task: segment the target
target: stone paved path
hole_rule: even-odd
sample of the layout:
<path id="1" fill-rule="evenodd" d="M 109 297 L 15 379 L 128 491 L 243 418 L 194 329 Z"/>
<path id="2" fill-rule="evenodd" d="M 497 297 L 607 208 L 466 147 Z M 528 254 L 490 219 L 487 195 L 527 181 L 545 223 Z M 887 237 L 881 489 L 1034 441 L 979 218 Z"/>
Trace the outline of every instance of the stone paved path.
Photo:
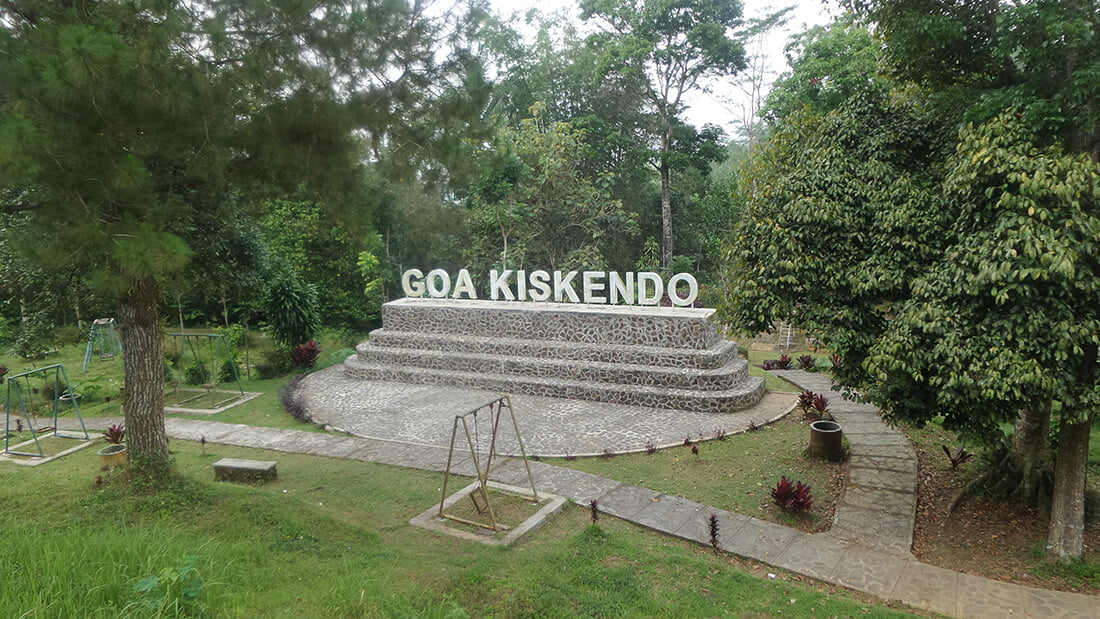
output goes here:
<path id="1" fill-rule="evenodd" d="M 1100 605 L 1093 596 L 1029 588 L 960 573 L 918 562 L 910 553 L 917 470 L 914 452 L 898 433 L 881 424 L 874 407 L 846 402 L 821 375 L 790 371 L 784 378 L 830 398 L 830 408 L 845 428 L 851 449 L 850 485 L 839 504 L 833 531 L 815 535 L 648 489 L 537 461 L 529 462 L 538 488 L 588 505 L 595 498 L 602 512 L 681 538 L 709 545 L 708 519 L 712 513 L 718 516 L 722 550 L 810 577 L 949 616 L 969 618 L 1039 617 L 1100 619 Z M 432 471 L 443 471 L 448 454 L 445 447 L 169 417 L 165 429 L 173 438 L 210 442 L 371 462 Z M 522 459 L 506 458 L 494 464 L 492 479 L 518 486 L 526 481 Z M 473 468 L 468 456 L 456 462 L 456 471 L 472 477 Z M 90 428 L 105 428 L 119 418 L 86 420 Z"/>
<path id="2" fill-rule="evenodd" d="M 763 425 L 787 414 L 795 404 L 795 398 L 788 394 L 767 394 L 756 407 L 729 414 L 701 413 L 516 394 L 510 396 L 521 430 L 527 453 L 543 456 L 597 456 L 606 450 L 616 453 L 643 451 L 648 442 L 659 448 L 680 445 L 686 439 L 712 438 L 718 429 L 730 434 L 745 430 L 750 424 Z M 300 390 L 312 419 L 358 436 L 444 447 L 449 446 L 454 416 L 474 409 L 497 396 L 491 392 L 438 385 L 422 385 L 364 380 L 346 375 L 340 365 L 310 374 L 301 384 Z M 516 455 L 520 453 L 513 432 L 503 432 L 497 453 Z"/>

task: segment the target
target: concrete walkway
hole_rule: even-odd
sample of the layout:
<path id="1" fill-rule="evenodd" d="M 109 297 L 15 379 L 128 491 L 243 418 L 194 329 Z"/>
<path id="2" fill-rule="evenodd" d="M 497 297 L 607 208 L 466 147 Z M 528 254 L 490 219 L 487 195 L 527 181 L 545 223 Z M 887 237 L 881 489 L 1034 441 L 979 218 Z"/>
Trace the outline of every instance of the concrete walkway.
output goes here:
<path id="1" fill-rule="evenodd" d="M 713 513 L 719 517 L 720 549 L 799 574 L 949 616 L 971 618 L 1036 617 L 1083 617 L 1100 619 L 1100 607 L 1093 596 L 1029 588 L 964 574 L 918 562 L 909 552 L 915 506 L 916 462 L 914 451 L 901 434 L 882 424 L 874 407 L 847 402 L 822 375 L 789 370 L 783 377 L 830 399 L 830 409 L 844 427 L 851 449 L 849 485 L 837 508 L 833 530 L 815 535 L 640 487 L 537 461 L 530 462 L 538 488 L 586 505 L 595 499 L 602 512 L 681 538 L 709 546 L 708 519 Z M 165 428 L 173 438 L 217 443 L 379 463 L 431 471 L 446 469 L 446 447 L 169 417 Z M 506 457 L 493 465 L 492 480 L 519 485 L 526 481 L 522 460 Z M 453 470 L 473 477 L 473 467 L 468 455 Z M 105 427 L 120 420 L 105 418 L 88 420 L 89 427 Z"/>

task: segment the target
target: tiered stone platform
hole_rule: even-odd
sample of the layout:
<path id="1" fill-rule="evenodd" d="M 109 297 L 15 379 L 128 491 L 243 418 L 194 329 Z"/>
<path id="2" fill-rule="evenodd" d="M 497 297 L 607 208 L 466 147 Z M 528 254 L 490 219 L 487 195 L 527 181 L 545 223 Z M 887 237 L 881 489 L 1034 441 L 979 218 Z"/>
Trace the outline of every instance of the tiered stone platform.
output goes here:
<path id="1" fill-rule="evenodd" d="M 383 305 L 383 328 L 376 331 L 345 362 L 345 370 L 351 377 L 418 384 L 439 384 L 541 396 L 589 400 L 647 407 L 721 413 L 754 406 L 764 394 L 764 379 L 749 376 L 747 362 L 737 356 L 737 344 L 722 339 L 710 319 L 714 309 L 666 308 L 405 298 Z"/>

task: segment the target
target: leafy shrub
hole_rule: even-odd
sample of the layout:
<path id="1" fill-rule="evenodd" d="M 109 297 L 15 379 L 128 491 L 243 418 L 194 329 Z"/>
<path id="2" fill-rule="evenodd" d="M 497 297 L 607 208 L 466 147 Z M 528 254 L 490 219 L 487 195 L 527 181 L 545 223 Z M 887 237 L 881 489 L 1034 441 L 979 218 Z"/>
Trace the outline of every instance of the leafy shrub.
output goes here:
<path id="1" fill-rule="evenodd" d="M 285 410 L 289 414 L 296 420 L 303 423 L 309 423 L 312 421 L 306 409 L 304 400 L 298 392 L 298 388 L 301 382 L 304 378 L 304 374 L 297 374 L 285 383 L 279 390 L 279 398 Z"/>
<path id="2" fill-rule="evenodd" d="M 831 419 L 832 417 L 828 410 L 828 398 L 821 394 L 817 394 L 813 396 L 812 405 L 815 412 L 822 417 Z"/>
<path id="3" fill-rule="evenodd" d="M 175 383 L 177 378 L 176 376 L 175 365 L 171 359 L 165 357 L 162 361 L 162 366 L 164 377 L 164 381 L 167 383 Z"/>
<path id="4" fill-rule="evenodd" d="M 312 368 L 315 364 L 321 352 L 321 350 L 316 341 L 311 340 L 292 349 L 290 354 L 294 367 L 302 369 Z"/>
<path id="5" fill-rule="evenodd" d="M 792 360 L 789 356 L 784 354 L 777 360 L 764 360 L 761 367 L 766 370 L 787 370 L 791 369 Z"/>
<path id="6" fill-rule="evenodd" d="M 56 327 L 53 332 L 53 340 L 60 346 L 70 346 L 85 343 L 88 338 L 87 329 L 82 329 L 74 325 L 64 325 L 66 326 Z"/>
<path id="7" fill-rule="evenodd" d="M 356 350 L 351 348 L 342 348 L 330 354 L 330 362 L 334 365 L 341 364 L 349 357 L 356 354 Z"/>
<path id="8" fill-rule="evenodd" d="M 317 290 L 314 286 L 304 283 L 292 274 L 284 272 L 276 276 L 271 282 L 265 298 L 265 308 L 268 320 L 268 328 L 273 338 L 278 342 L 286 346 L 297 346 L 312 339 L 318 330 L 320 323 L 318 312 Z"/>
<path id="9" fill-rule="evenodd" d="M 792 484 L 789 479 L 783 476 L 778 484 L 770 493 L 774 503 L 780 507 L 784 512 L 792 514 L 804 512 L 812 508 L 813 500 L 809 485 L 803 485 L 800 481 Z"/>
<path id="10" fill-rule="evenodd" d="M 353 331 L 343 328 L 325 327 L 319 331 L 315 339 L 322 350 L 333 350 L 349 348 L 354 348 L 360 339 L 356 335 Z"/>
<path id="11" fill-rule="evenodd" d="M 803 355 L 798 358 L 799 365 L 801 370 L 808 371 L 814 371 L 816 364 L 816 360 L 813 356 L 809 355 Z"/>
<path id="12" fill-rule="evenodd" d="M 218 372 L 218 382 L 223 383 L 236 382 L 239 377 L 239 368 L 236 359 L 232 358 L 224 360 Z"/>
<path id="13" fill-rule="evenodd" d="M 287 349 L 279 346 L 274 349 L 265 353 L 260 361 L 255 367 L 257 374 L 260 379 L 267 379 L 276 378 L 284 375 L 293 369 L 291 357 Z"/>
<path id="14" fill-rule="evenodd" d="M 798 397 L 798 401 L 797 405 L 803 413 L 805 415 L 809 414 L 814 407 L 814 399 L 816 395 L 812 390 L 804 390 Z"/>
<path id="15" fill-rule="evenodd" d="M 210 380 L 210 372 L 204 365 L 198 362 L 193 362 L 185 366 L 183 373 L 185 383 L 193 385 L 198 385 L 207 384 Z"/>
<path id="16" fill-rule="evenodd" d="M 205 609 L 203 602 L 205 594 L 203 581 L 194 565 L 194 557 L 187 557 L 181 565 L 162 569 L 157 575 L 148 575 L 138 580 L 132 587 L 137 599 L 131 606 L 136 606 L 153 616 L 190 616 L 201 615 Z"/>

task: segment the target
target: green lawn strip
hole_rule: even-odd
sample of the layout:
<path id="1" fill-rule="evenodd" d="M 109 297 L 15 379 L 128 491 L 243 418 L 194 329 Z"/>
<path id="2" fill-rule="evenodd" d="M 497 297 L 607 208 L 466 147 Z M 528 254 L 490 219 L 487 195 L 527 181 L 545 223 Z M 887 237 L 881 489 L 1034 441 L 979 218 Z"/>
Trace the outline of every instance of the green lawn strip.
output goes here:
<path id="1" fill-rule="evenodd" d="M 0 603 L 14 616 L 150 617 L 149 604 L 164 600 L 164 615 L 179 610 L 201 616 L 249 617 L 448 616 L 463 606 L 476 616 L 600 616 L 758 614 L 765 616 L 903 615 L 857 601 L 847 594 L 829 596 L 792 581 L 762 579 L 743 572 L 732 558 L 712 555 L 707 549 L 608 518 L 590 529 L 587 510 L 571 506 L 532 537 L 508 550 L 484 546 L 408 526 L 408 519 L 438 501 L 442 475 L 343 460 L 214 445 L 172 441 L 176 463 L 187 482 L 174 489 L 147 496 L 135 495 L 117 483 L 98 487 L 91 480 L 100 473 L 93 451 L 78 452 L 32 471 L 14 466 L 0 466 L 0 536 L 0 563 L 11 568 L 0 586 Z M 212 463 L 223 456 L 279 461 L 279 480 L 258 486 L 213 482 Z M 143 582 L 149 588 L 144 594 L 134 588 Z M 185 590 L 203 594 L 192 601 Z"/>
<path id="2" fill-rule="evenodd" d="M 831 366 L 831 362 L 826 354 L 803 350 L 783 353 L 768 351 L 748 350 L 749 371 L 750 375 L 765 377 L 768 391 L 783 392 L 801 392 L 800 388 L 770 372 L 762 369 L 761 364 L 766 360 L 779 359 L 782 354 L 787 354 L 792 360 L 792 368 L 799 369 L 798 358 L 803 355 L 810 355 L 816 359 L 816 371 L 824 371 Z"/>
<path id="3" fill-rule="evenodd" d="M 689 499 L 716 507 L 810 530 L 828 529 L 829 519 L 823 517 L 823 506 L 834 503 L 839 489 L 832 487 L 832 472 L 843 469 L 844 465 L 817 461 L 802 456 L 809 439 L 808 423 L 801 421 L 801 414 L 796 411 L 776 423 L 752 431 L 698 444 L 699 456 L 693 455 L 689 447 L 681 446 L 662 450 L 654 454 L 636 454 L 571 460 L 554 459 L 552 463 Z M 794 518 L 785 514 L 773 504 L 769 494 L 783 476 L 810 485 L 816 506 L 806 515 Z"/>

